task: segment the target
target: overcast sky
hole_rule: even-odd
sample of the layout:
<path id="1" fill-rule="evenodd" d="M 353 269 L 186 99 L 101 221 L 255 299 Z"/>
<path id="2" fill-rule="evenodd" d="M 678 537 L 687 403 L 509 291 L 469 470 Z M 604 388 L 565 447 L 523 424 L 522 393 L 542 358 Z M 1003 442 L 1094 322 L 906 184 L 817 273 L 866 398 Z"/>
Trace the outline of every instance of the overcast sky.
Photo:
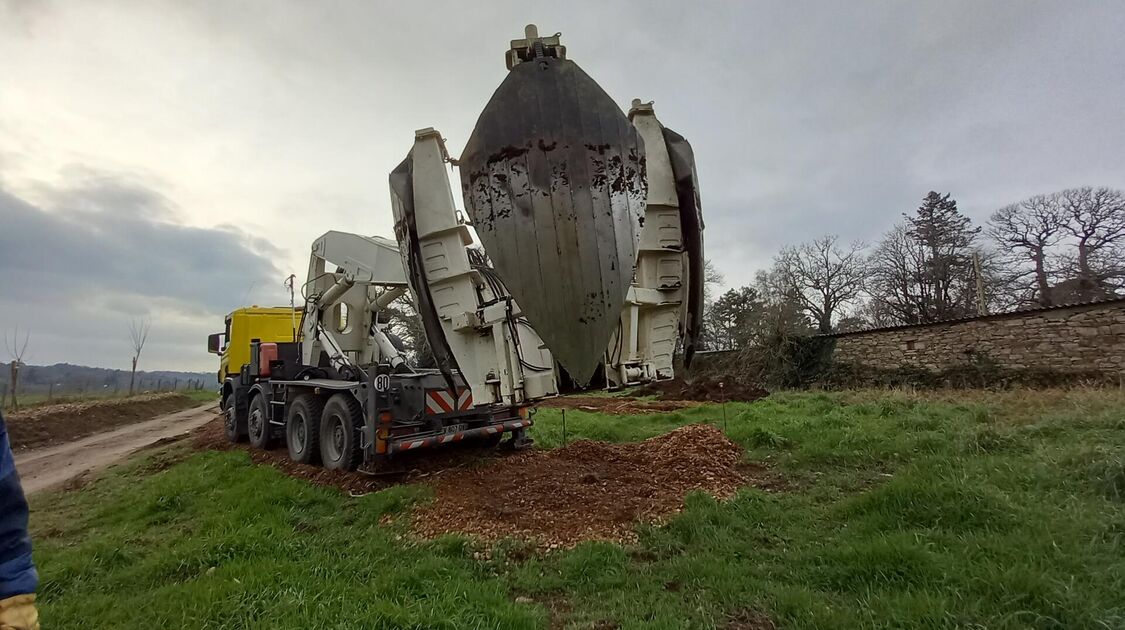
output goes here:
<path id="1" fill-rule="evenodd" d="M 437 127 L 458 155 L 479 113 L 505 75 L 503 52 L 529 21 L 546 33 L 561 31 L 569 54 L 624 107 L 635 97 L 655 101 L 658 117 L 693 142 L 701 181 L 707 253 L 732 287 L 743 284 L 781 247 L 828 233 L 871 242 L 932 189 L 953 194 L 963 210 L 979 222 L 1003 203 L 1075 185 L 1125 186 L 1125 8 L 1122 2 L 697 2 L 241 2 L 0 0 L 0 331 L 31 330 L 28 362 L 128 367 L 128 319 L 150 316 L 153 329 L 141 368 L 214 370 L 218 360 L 204 352 L 206 334 L 221 328 L 222 314 L 244 303 L 281 304 L 286 274 L 304 275 L 310 241 L 328 229 L 392 236 L 387 174 L 409 151 L 415 128 Z"/>

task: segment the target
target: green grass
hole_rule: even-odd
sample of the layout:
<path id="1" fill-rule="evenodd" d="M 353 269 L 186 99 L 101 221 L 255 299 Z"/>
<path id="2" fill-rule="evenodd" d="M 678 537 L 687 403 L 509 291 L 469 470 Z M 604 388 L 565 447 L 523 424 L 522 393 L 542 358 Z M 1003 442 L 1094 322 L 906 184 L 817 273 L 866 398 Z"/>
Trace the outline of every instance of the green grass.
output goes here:
<path id="1" fill-rule="evenodd" d="M 126 392 L 107 392 L 98 390 L 84 393 L 74 393 L 58 394 L 51 396 L 45 393 L 19 394 L 19 405 L 20 411 L 51 404 L 86 402 L 104 400 L 126 400 L 130 398 Z M 209 388 L 202 390 L 181 390 L 177 392 L 199 402 L 217 401 L 218 397 L 215 389 Z M 10 400 L 4 410 L 7 414 L 16 411 L 10 407 Z M 163 393 L 171 393 L 169 390 Z"/>
<path id="2" fill-rule="evenodd" d="M 202 390 L 196 390 L 181 392 L 188 397 L 201 403 L 208 402 L 213 402 L 218 403 L 218 395 L 215 390 L 207 389 Z"/>
<path id="3" fill-rule="evenodd" d="M 664 527 L 640 526 L 636 545 L 586 543 L 572 550 L 530 557 L 519 541 L 505 541 L 488 554 L 470 540 L 451 536 L 432 543 L 412 541 L 400 516 L 429 496 L 424 487 L 404 486 L 357 498 L 286 477 L 268 467 L 254 466 L 242 452 L 190 454 L 181 447 L 120 467 L 84 491 L 36 497 L 32 521 L 42 578 L 42 610 L 47 627 L 368 628 L 538 628 L 561 622 L 578 629 L 608 622 L 627 628 L 719 627 L 748 610 L 769 614 L 783 628 L 1125 628 L 1125 395 L 1116 391 L 1079 391 L 913 394 L 897 392 L 781 393 L 752 404 L 727 403 L 727 435 L 747 448 L 748 458 L 767 462 L 794 484 L 791 492 L 768 493 L 748 488 L 726 503 L 701 495 L 688 496 L 686 510 Z M 689 422 L 723 423 L 718 405 L 667 414 L 613 417 L 568 410 L 566 437 L 637 441 Z M 562 444 L 560 410 L 545 409 L 536 416 L 535 438 L 542 448 Z"/>

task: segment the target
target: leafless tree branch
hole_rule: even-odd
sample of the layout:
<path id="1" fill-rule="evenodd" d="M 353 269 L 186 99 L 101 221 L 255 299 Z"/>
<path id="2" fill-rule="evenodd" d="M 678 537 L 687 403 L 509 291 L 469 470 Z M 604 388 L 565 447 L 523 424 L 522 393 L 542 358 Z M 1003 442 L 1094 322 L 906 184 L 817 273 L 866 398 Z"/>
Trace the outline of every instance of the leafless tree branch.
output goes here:
<path id="1" fill-rule="evenodd" d="M 133 352 L 129 390 L 130 397 L 134 393 L 135 379 L 138 362 L 149 333 L 151 322 L 147 319 L 134 319 L 129 322 L 129 330 L 132 343 Z"/>
<path id="2" fill-rule="evenodd" d="M 863 251 L 866 245 L 858 241 L 842 247 L 836 235 L 827 235 L 812 241 L 784 249 L 775 257 L 774 268 L 785 292 L 795 297 L 802 307 L 817 323 L 820 332 L 832 332 L 834 319 L 841 308 L 857 299 L 863 287 L 867 274 L 866 260 Z"/>

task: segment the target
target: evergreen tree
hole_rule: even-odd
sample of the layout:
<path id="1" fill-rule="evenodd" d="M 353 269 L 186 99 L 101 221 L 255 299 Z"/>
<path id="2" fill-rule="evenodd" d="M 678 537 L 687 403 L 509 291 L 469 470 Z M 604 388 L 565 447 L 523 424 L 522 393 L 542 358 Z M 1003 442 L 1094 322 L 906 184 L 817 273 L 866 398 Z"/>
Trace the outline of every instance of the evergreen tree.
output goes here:
<path id="1" fill-rule="evenodd" d="M 971 315 L 977 312 L 973 259 L 980 228 L 972 226 L 971 220 L 959 212 L 956 202 L 948 195 L 931 191 L 914 214 L 904 214 L 904 223 L 891 230 L 876 248 L 871 257 L 872 275 L 870 286 L 872 295 L 880 310 L 902 323 L 922 323 Z"/>
<path id="2" fill-rule="evenodd" d="M 921 278 L 923 302 L 918 306 L 922 321 L 933 321 L 968 315 L 975 312 L 973 266 L 972 261 L 973 247 L 981 228 L 972 226 L 971 220 L 959 212 L 956 202 L 948 193 L 943 195 L 931 190 L 914 216 L 905 215 L 907 235 L 914 240 L 927 255 Z"/>
<path id="3" fill-rule="evenodd" d="M 745 286 L 738 289 L 730 289 L 716 300 L 711 307 L 709 314 L 715 335 L 716 349 L 729 350 L 747 345 L 754 333 L 761 315 L 763 304 L 755 288 Z"/>

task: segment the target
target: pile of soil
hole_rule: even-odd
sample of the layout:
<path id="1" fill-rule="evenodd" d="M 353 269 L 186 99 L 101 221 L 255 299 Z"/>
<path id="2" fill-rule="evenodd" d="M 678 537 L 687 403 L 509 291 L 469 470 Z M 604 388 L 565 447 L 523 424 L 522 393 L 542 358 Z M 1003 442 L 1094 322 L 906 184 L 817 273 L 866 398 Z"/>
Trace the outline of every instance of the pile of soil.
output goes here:
<path id="1" fill-rule="evenodd" d="M 748 484 L 772 491 L 784 487 L 778 477 L 760 465 L 743 464 L 743 451 L 711 425 L 689 425 L 639 443 L 613 444 L 584 440 L 556 450 L 527 452 L 434 480 L 435 501 L 414 511 L 411 522 L 416 533 L 427 539 L 449 533 L 465 533 L 491 542 L 505 537 L 530 539 L 543 548 L 567 548 L 585 540 L 633 541 L 636 521 L 662 522 L 682 509 L 684 495 L 698 489 L 721 499 L 730 498 L 737 489 Z"/>
<path id="2" fill-rule="evenodd" d="M 732 496 L 738 488 L 750 485 L 772 492 L 787 489 L 785 480 L 761 464 L 743 462 L 743 451 L 711 425 L 689 425 L 639 443 L 613 444 L 584 440 L 559 449 L 511 452 L 465 444 L 455 448 L 423 449 L 397 459 L 399 471 L 379 474 L 332 471 L 291 462 L 283 445 L 266 452 L 226 441 L 220 418 L 195 432 L 194 446 L 204 450 L 246 450 L 254 463 L 271 465 L 286 474 L 320 485 L 338 487 L 356 496 L 407 483 L 427 483 L 434 489 L 435 501 L 416 508 L 410 516 L 413 532 L 426 539 L 449 533 L 463 533 L 489 542 L 508 537 L 530 540 L 541 549 L 568 548 L 584 540 L 633 541 L 636 521 L 661 522 L 682 510 L 684 495 L 698 489 L 723 500 Z"/>
<path id="3" fill-rule="evenodd" d="M 574 409 L 586 411 L 593 411 L 613 415 L 632 415 L 667 412 L 697 405 L 697 402 L 682 400 L 672 400 L 650 401 L 642 400 L 629 396 L 563 396 L 555 398 L 546 399 L 537 403 L 537 407 Z"/>
<path id="4" fill-rule="evenodd" d="M 751 385 L 731 380 L 723 380 L 704 378 L 694 379 L 690 382 L 678 377 L 670 380 L 655 382 L 640 387 L 632 392 L 639 396 L 654 396 L 660 400 L 713 402 L 728 401 L 750 402 L 764 398 L 770 393 L 757 385 Z"/>
<path id="5" fill-rule="evenodd" d="M 68 442 L 109 429 L 148 420 L 160 415 L 199 406 L 200 402 L 180 393 L 167 392 L 144 394 L 127 398 L 97 400 L 73 403 L 47 404 L 4 415 L 13 450 L 23 450 L 54 445 Z"/>

